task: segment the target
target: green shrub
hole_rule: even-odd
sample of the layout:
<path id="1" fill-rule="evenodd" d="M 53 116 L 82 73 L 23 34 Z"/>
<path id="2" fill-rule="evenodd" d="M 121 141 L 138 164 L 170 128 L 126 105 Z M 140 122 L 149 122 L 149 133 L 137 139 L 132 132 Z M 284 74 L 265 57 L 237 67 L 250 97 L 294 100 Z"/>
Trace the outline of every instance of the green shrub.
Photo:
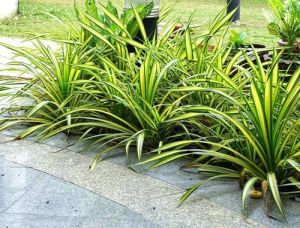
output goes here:
<path id="1" fill-rule="evenodd" d="M 268 192 L 272 195 L 281 214 L 285 218 L 280 195 L 299 195 L 300 191 L 299 184 L 300 158 L 299 149 L 300 137 L 298 133 L 300 129 L 300 117 L 299 113 L 300 95 L 300 68 L 295 72 L 287 84 L 283 73 L 278 70 L 278 62 L 281 54 L 275 54 L 273 60 L 264 67 L 257 56 L 256 65 L 245 55 L 250 68 L 243 71 L 243 75 L 248 79 L 248 83 L 241 87 L 232 80 L 228 74 L 214 67 L 219 76 L 223 79 L 224 90 L 230 89 L 224 95 L 224 99 L 230 103 L 230 109 L 226 110 L 194 105 L 186 107 L 186 110 L 200 116 L 210 116 L 219 122 L 219 126 L 225 126 L 226 130 L 223 135 L 222 141 L 216 143 L 205 140 L 201 137 L 195 140 L 186 140 L 163 146 L 159 148 L 161 154 L 148 159 L 143 163 L 158 161 L 151 167 L 155 167 L 183 156 L 198 155 L 201 157 L 193 163 L 193 167 L 198 166 L 200 172 L 208 173 L 213 176 L 189 189 L 182 197 L 181 203 L 189 197 L 195 190 L 208 181 L 217 178 L 235 178 L 239 179 L 242 187 L 244 187 L 242 201 L 244 209 L 246 199 L 250 192 L 259 182 L 266 201 Z M 202 89 L 184 87 L 182 90 L 189 92 L 197 91 Z M 198 144 L 210 145 L 210 149 L 194 148 Z M 218 93 L 217 88 L 211 89 Z"/>
<path id="2" fill-rule="evenodd" d="M 78 45 L 70 43 L 64 43 L 57 53 L 52 50 L 41 42 L 37 40 L 35 44 L 36 50 L 28 48 L 16 48 L 10 45 L 2 44 L 4 46 L 16 52 L 18 56 L 22 57 L 21 62 L 12 63 L 17 66 L 22 66 L 25 72 L 32 75 L 33 79 L 29 81 L 27 80 L 21 81 L 18 79 L 14 81 L 10 81 L 7 89 L 2 92 L 3 95 L 12 97 L 10 103 L 13 105 L 3 110 L 3 113 L 7 115 L 6 118 L 1 121 L 2 125 L 0 131 L 17 124 L 31 124 L 34 125 L 21 133 L 17 138 L 22 138 L 27 136 L 34 132 L 39 131 L 41 136 L 45 136 L 48 133 L 59 127 L 72 124 L 72 121 L 76 121 L 72 113 L 77 110 L 87 106 L 90 100 L 94 99 L 93 95 L 86 93 L 88 85 L 85 83 L 78 85 L 78 81 L 84 79 L 90 79 L 91 77 L 88 73 L 88 69 L 93 66 L 93 53 L 87 50 L 87 45 Z M 80 69 L 83 65 L 87 70 Z M 15 95 L 16 88 L 20 88 Z M 13 87 L 15 90 L 8 90 Z"/>

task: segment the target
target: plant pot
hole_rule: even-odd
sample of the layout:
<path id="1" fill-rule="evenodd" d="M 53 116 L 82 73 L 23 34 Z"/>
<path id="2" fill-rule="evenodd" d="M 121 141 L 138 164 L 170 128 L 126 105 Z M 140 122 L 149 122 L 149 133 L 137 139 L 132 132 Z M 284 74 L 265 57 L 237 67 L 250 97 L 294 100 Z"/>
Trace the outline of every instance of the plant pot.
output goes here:
<path id="1" fill-rule="evenodd" d="M 1 1 L 0 2 L 0 20 L 5 20 L 10 19 L 16 16 L 18 12 L 18 10 L 19 0 L 3 0 Z"/>
<path id="2" fill-rule="evenodd" d="M 146 17 L 143 19 L 143 23 L 146 34 L 147 37 L 149 41 L 152 41 L 154 38 L 157 39 L 159 15 L 159 1 L 157 0 L 125 0 L 124 3 L 124 12 L 132 8 L 133 7 L 138 7 L 139 5 L 148 4 L 151 2 L 154 4 L 150 14 Z M 140 43 L 144 43 L 143 37 L 140 31 L 139 31 L 137 35 L 134 38 L 133 36 L 134 40 Z M 131 54 L 135 52 L 135 48 L 130 45 L 128 45 L 128 50 Z"/>
<path id="3" fill-rule="evenodd" d="M 143 19 L 143 25 L 144 25 L 147 37 L 150 40 L 148 41 L 152 41 L 154 38 L 157 39 L 158 25 L 158 23 L 159 17 L 151 17 Z M 140 43 L 143 43 L 143 37 L 140 30 L 134 39 L 134 40 Z M 134 53 L 135 52 L 135 48 L 133 46 L 129 45 L 127 45 L 128 50 L 130 53 Z"/>
<path id="4" fill-rule="evenodd" d="M 227 14 L 232 13 L 230 12 L 235 11 L 231 19 L 230 20 L 231 22 L 238 23 L 236 22 L 240 21 L 240 0 L 227 0 Z"/>

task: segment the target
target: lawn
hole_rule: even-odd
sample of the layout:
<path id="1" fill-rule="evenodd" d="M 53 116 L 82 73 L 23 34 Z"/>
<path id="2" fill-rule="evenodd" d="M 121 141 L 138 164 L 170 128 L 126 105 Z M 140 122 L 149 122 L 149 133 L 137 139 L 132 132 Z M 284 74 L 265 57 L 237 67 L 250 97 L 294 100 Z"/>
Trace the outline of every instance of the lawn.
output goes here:
<path id="1" fill-rule="evenodd" d="M 44 11 L 60 17 L 67 17 L 71 20 L 75 17 L 72 5 L 73 5 L 73 0 L 20 0 L 20 10 L 21 14 L 18 17 L 11 21 L 0 22 L 0 34 L 3 36 L 17 36 L 22 37 L 27 36 L 28 33 L 39 33 L 41 34 L 51 32 L 59 33 L 65 29 L 56 22 L 56 21 L 40 12 Z M 268 8 L 266 0 L 249 0 L 245 1 L 242 1 L 241 16 L 241 21 L 240 26 L 232 26 L 237 30 L 246 31 L 249 35 L 249 41 L 254 42 L 261 42 L 269 45 L 276 39 L 268 34 L 266 27 L 266 21 L 263 15 L 263 9 L 267 10 Z M 194 14 L 193 21 L 194 24 L 199 25 L 207 24 L 222 8 L 226 7 L 226 0 L 213 0 L 209 1 L 201 0 L 174 0 L 168 1 L 164 0 L 162 4 L 168 3 L 169 4 L 175 3 L 174 9 L 169 18 L 180 17 L 183 22 L 187 21 L 191 14 Z M 77 0 L 79 5 L 83 5 L 84 0 Z M 121 9 L 122 4 L 120 0 L 116 0 Z"/>

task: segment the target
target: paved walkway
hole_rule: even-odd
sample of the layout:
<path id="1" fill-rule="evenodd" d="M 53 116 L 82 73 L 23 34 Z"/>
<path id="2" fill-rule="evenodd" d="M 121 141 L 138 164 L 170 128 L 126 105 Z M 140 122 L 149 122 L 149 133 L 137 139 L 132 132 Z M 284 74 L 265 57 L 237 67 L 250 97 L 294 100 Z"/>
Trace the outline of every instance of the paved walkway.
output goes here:
<path id="1" fill-rule="evenodd" d="M 77 152 L 84 148 L 84 143 L 74 144 L 76 137 L 71 137 L 67 141 L 63 133 L 42 143 L 37 143 L 34 138 L 23 140 L 14 141 L 14 136 L 22 129 L 11 129 L 3 132 L 0 137 L 0 225 L 11 227 L 207 227 L 284 227 L 298 227 L 300 215 L 299 204 L 291 201 L 287 211 L 289 223 L 285 224 L 267 218 L 262 209 L 262 201 L 255 201 L 251 208 L 248 220 L 241 215 L 240 198 L 240 191 L 237 183 L 229 181 L 217 182 L 212 182 L 202 188 L 183 205 L 177 209 L 177 201 L 186 188 L 201 180 L 201 175 L 179 171 L 180 163 L 171 164 L 153 171 L 139 174 L 127 168 L 127 161 L 121 151 L 115 151 L 111 157 L 99 164 L 94 173 L 88 170 L 95 154 L 95 150 L 85 154 Z"/>
<path id="2" fill-rule="evenodd" d="M 197 197 L 192 201 L 179 208 L 175 206 L 184 189 L 150 176 L 136 173 L 121 165 L 122 157 L 102 162 L 93 173 L 89 171 L 93 153 L 84 155 L 77 152 L 81 147 L 73 146 L 64 140 L 63 136 L 52 139 L 45 144 L 41 144 L 28 140 L 12 141 L 13 137 L 0 134 L 0 161 L 1 172 L 0 219 L 0 224 L 9 227 L 22 227 L 26 223 L 31 227 L 45 227 L 48 223 L 50 227 L 74 227 L 78 226 L 87 227 L 177 227 L 214 226 L 221 227 L 225 225 L 231 227 L 242 226 L 260 226 L 251 220 L 244 220 L 240 214 L 202 198 Z M 13 136 L 14 132 L 5 132 Z"/>
<path id="3" fill-rule="evenodd" d="M 142 215 L 90 191 L 78 186 L 43 172 L 2 159 L 0 159 L 0 181 L 1 185 L 0 190 L 0 221 L 1 227 L 116 227 L 133 227 L 137 224 L 143 227 L 158 227 L 158 225 L 146 219 Z"/>
<path id="4" fill-rule="evenodd" d="M 178 208 L 177 203 L 184 190 L 203 179 L 199 174 L 183 172 L 178 169 L 183 162 L 173 163 L 150 172 L 137 173 L 127 168 L 128 162 L 122 150 L 117 150 L 108 158 L 99 164 L 93 173 L 89 171 L 89 167 L 98 149 L 94 148 L 84 154 L 79 152 L 87 145 L 82 142 L 75 144 L 78 138 L 74 136 L 67 139 L 65 135 L 60 134 L 42 143 L 37 143 L 34 137 L 23 140 L 13 140 L 16 135 L 25 128 L 21 127 L 2 131 L 0 135 L 0 227 L 98 227 L 286 227 L 298 227 L 300 220 L 300 206 L 298 202 L 287 201 L 287 216 L 289 223 L 282 223 L 268 218 L 264 213 L 262 201 L 251 201 L 249 214 L 247 218 L 242 216 L 240 199 L 241 193 L 237 182 L 227 181 L 217 181 L 211 182 L 201 188 L 184 204 Z M 8 101 L 2 101 L 2 106 L 6 105 Z"/>

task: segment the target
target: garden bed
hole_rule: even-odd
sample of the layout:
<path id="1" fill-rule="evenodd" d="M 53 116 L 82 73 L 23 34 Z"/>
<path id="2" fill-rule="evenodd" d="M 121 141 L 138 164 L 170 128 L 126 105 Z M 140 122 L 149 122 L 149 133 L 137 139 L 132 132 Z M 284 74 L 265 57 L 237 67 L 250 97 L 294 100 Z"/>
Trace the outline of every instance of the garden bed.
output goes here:
<path id="1" fill-rule="evenodd" d="M 255 48 L 248 48 L 237 39 L 231 45 L 226 38 L 231 14 L 226 15 L 225 10 L 221 11 L 206 30 L 186 24 L 178 30 L 178 20 L 171 21 L 163 26 L 157 39 L 149 38 L 143 21 L 152 12 L 153 2 L 138 6 L 121 14 L 111 2 L 97 7 L 93 1 L 88 1 L 86 10 L 75 8 L 77 20 L 68 25 L 68 35 L 55 41 L 62 43 L 56 51 L 37 39 L 33 41 L 35 48 L 18 48 L 8 44 L 1 44 L 22 57 L 11 64 L 21 66 L 24 72 L 33 75 L 32 80 L 0 80 L 1 95 L 11 97 L 10 106 L 3 109 L 0 131 L 4 131 L 14 126 L 22 125 L 29 126 L 15 137 L 16 141 L 33 135 L 42 142 L 62 133 L 70 136 L 77 135 L 89 145 L 84 151 L 95 148 L 97 153 L 89 168 L 94 171 L 106 159 L 119 149 L 134 165 L 129 167 L 137 172 L 143 165 L 153 170 L 165 165 L 172 171 L 172 162 L 178 170 L 178 162 L 187 161 L 181 169 L 192 169 L 200 178 L 198 182 L 186 190 L 179 200 L 181 206 L 190 203 L 189 196 L 194 197 L 208 183 L 213 189 L 217 182 L 227 187 L 228 180 L 236 180 L 236 185 L 229 184 L 230 188 L 237 186 L 242 189 L 242 209 L 245 214 L 251 215 L 251 203 L 255 194 L 264 199 L 265 215 L 275 220 L 286 220 L 285 206 L 289 198 L 296 200 L 299 195 L 299 141 L 300 67 L 291 72 L 280 71 L 280 62 L 284 53 L 271 50 L 272 59 L 265 61 Z"/>

